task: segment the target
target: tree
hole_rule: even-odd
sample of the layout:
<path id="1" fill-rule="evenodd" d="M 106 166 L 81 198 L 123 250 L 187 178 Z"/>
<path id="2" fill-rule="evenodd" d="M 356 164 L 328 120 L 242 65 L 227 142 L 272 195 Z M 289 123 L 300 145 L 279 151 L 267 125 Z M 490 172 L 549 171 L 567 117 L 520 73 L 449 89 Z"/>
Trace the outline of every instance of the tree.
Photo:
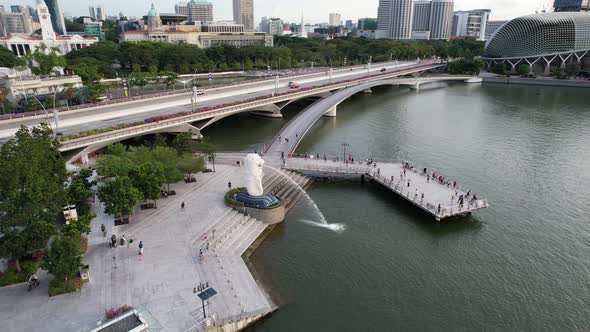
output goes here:
<path id="1" fill-rule="evenodd" d="M 126 157 L 127 155 L 127 147 L 124 145 L 120 143 L 114 143 L 116 144 L 109 145 L 107 148 L 107 154 L 109 155 L 113 155 L 121 157 Z"/>
<path id="2" fill-rule="evenodd" d="M 66 61 L 64 57 L 59 55 L 59 49 L 55 47 L 49 48 L 43 43 L 41 46 L 37 48 L 31 53 L 26 56 L 29 61 L 29 66 L 34 73 L 38 75 L 45 76 L 51 74 L 53 70 L 57 67 L 62 67 L 62 68 L 66 66 Z"/>
<path id="3" fill-rule="evenodd" d="M 91 231 L 91 224 L 92 220 L 97 216 L 93 214 L 85 214 L 83 215 L 79 215 L 77 219 L 71 220 L 69 224 L 64 225 L 62 231 L 64 235 L 69 236 L 78 237 L 84 234 L 89 234 Z"/>
<path id="4" fill-rule="evenodd" d="M 184 154 L 178 162 L 178 169 L 186 174 L 186 178 L 191 179 L 192 174 L 196 174 L 196 173 L 204 171 L 206 168 L 206 164 L 204 159 L 199 157 L 200 158 L 195 158 L 190 154 Z"/>
<path id="5" fill-rule="evenodd" d="M 215 157 L 216 149 L 215 145 L 210 142 L 207 138 L 203 138 L 199 143 L 197 146 L 196 150 L 202 152 L 208 159 L 214 163 Z"/>
<path id="6" fill-rule="evenodd" d="M 79 20 L 73 21 L 68 19 L 64 19 L 66 31 L 71 32 L 71 31 L 76 32 L 83 32 L 84 30 L 84 26 L 83 22 L 77 21 Z"/>
<path id="7" fill-rule="evenodd" d="M 168 89 L 176 84 L 176 81 L 178 77 L 178 74 L 174 72 L 170 71 L 169 71 L 162 73 L 161 76 L 166 87 L 166 89 Z"/>
<path id="8" fill-rule="evenodd" d="M 109 178 L 127 176 L 131 173 L 130 172 L 137 166 L 130 159 L 125 156 L 112 155 L 108 154 L 98 159 L 97 164 L 97 172 L 100 176 Z"/>
<path id="9" fill-rule="evenodd" d="M 143 199 L 141 192 L 133 186 L 133 184 L 129 177 L 124 176 L 108 179 L 98 190 L 98 196 L 105 206 L 105 213 L 120 217 L 122 219 L 126 216 L 128 216 L 133 213 L 135 206 L 139 200 Z"/>
<path id="10" fill-rule="evenodd" d="M 79 238 L 70 236 L 57 237 L 53 242 L 49 251 L 42 264 L 42 268 L 55 276 L 55 278 L 61 281 L 65 281 L 76 276 L 79 271 L 81 263 L 81 250 Z"/>
<path id="11" fill-rule="evenodd" d="M 129 84 L 132 86 L 138 86 L 142 91 L 144 87 L 148 84 L 148 80 L 146 74 L 141 72 L 133 72 L 129 77 Z"/>
<path id="12" fill-rule="evenodd" d="M 71 182 L 67 189 L 68 203 L 72 204 L 76 206 L 77 213 L 80 215 L 88 214 L 90 211 L 90 206 L 87 200 L 92 196 L 92 192 L 86 186 L 83 179 L 79 177 L 74 177 Z"/>
<path id="13" fill-rule="evenodd" d="M 492 69 L 492 72 L 499 75 L 505 75 L 506 73 L 506 65 L 503 63 L 498 63 L 494 65 Z"/>
<path id="14" fill-rule="evenodd" d="M 530 71 L 530 66 L 527 64 L 521 64 L 518 68 L 518 74 L 523 77 L 525 77 L 529 75 Z"/>
<path id="15" fill-rule="evenodd" d="M 13 68 L 19 66 L 23 66 L 25 65 L 25 61 L 21 58 L 17 57 L 14 53 L 7 48 L 5 47 L 0 47 L 0 67 L 4 67 Z"/>
<path id="16" fill-rule="evenodd" d="M 172 141 L 171 145 L 176 149 L 179 155 L 183 155 L 183 154 L 191 152 L 191 141 L 192 143 L 191 135 L 188 133 L 181 133 L 176 135 Z"/>
<path id="17" fill-rule="evenodd" d="M 168 186 L 168 190 L 170 190 L 170 184 L 178 182 L 183 179 L 183 175 L 177 170 L 178 155 L 177 151 L 173 148 L 161 146 L 155 146 L 151 151 L 151 157 L 154 162 L 159 163 L 162 167 L 163 172 L 164 176 L 164 181 Z"/>
<path id="18" fill-rule="evenodd" d="M 27 252 L 44 247 L 51 235 L 55 233 L 54 221 L 66 203 L 66 193 L 64 187 L 66 180 L 65 162 L 60 153 L 58 141 L 52 137 L 52 132 L 46 123 L 30 129 L 23 126 L 16 134 L 15 138 L 4 144 L 0 149 L 0 206 L 0 235 L 0 256 L 15 259 L 18 271 L 20 271 L 19 261 Z"/>
<path id="19" fill-rule="evenodd" d="M 164 173 L 161 165 L 153 163 L 145 163 L 138 166 L 131 172 L 130 177 L 134 187 L 141 192 L 144 200 L 154 200 L 155 203 L 160 196 L 160 189 L 164 180 Z"/>

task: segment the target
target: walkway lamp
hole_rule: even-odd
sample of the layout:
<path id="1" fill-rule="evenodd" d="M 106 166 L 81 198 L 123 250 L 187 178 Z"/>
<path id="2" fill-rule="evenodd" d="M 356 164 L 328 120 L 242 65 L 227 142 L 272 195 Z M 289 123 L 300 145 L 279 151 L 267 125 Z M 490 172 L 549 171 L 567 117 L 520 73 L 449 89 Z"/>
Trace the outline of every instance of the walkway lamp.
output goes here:
<path id="1" fill-rule="evenodd" d="M 204 282 L 206 283 L 200 283 L 198 287 L 194 287 L 193 290 L 193 294 L 197 294 L 200 300 L 201 298 L 202 304 L 203 318 L 205 319 L 207 318 L 205 308 L 205 301 L 209 299 L 217 294 L 217 291 L 211 287 L 209 287 L 209 282 Z"/>

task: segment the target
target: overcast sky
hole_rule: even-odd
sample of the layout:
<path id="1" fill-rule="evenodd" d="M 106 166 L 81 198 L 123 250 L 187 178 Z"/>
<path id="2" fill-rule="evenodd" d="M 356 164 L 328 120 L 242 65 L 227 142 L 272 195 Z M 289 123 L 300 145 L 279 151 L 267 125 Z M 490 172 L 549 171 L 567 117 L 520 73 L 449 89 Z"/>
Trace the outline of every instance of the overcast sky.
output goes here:
<path id="1" fill-rule="evenodd" d="M 305 17 L 306 22 L 318 23 L 328 21 L 329 13 L 333 12 L 342 13 L 342 20 L 355 20 L 361 17 L 377 17 L 378 0 L 255 0 L 255 9 L 256 23 L 263 16 L 279 17 L 286 21 L 299 22 L 302 12 Z M 533 13 L 537 10 L 550 6 L 552 0 L 455 0 L 455 10 L 482 8 L 488 8 L 492 10 L 492 20 L 507 19 Z M 64 11 L 74 16 L 88 15 L 88 6 L 93 5 L 102 5 L 108 15 L 114 15 L 121 12 L 129 16 L 141 16 L 146 14 L 151 4 L 151 0 L 144 1 L 140 0 L 98 0 L 94 1 L 78 0 L 60 0 Z M 210 0 L 214 5 L 214 20 L 232 20 L 232 0 Z M 174 4 L 179 1 L 173 0 L 153 0 L 159 12 L 168 13 L 174 12 Z M 34 6 L 36 0 L 0 0 L 0 4 L 8 6 L 15 4 L 26 4 Z"/>

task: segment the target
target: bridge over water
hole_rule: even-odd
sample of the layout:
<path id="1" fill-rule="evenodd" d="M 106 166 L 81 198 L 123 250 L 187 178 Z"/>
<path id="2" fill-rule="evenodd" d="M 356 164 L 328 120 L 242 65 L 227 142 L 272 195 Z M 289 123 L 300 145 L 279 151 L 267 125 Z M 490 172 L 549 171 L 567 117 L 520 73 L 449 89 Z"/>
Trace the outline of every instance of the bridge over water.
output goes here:
<path id="1" fill-rule="evenodd" d="M 294 153 L 297 147 L 306 134 L 319 119 L 323 116 L 335 117 L 337 114 L 337 109 L 338 105 L 352 96 L 363 91 L 370 92 L 370 89 L 377 86 L 390 85 L 406 85 L 416 89 L 422 84 L 445 81 L 478 81 L 472 76 L 445 76 L 422 77 L 412 78 L 391 78 L 362 82 L 356 82 L 314 103 L 287 124 L 275 138 L 272 143 L 264 152 L 268 155 L 280 155 L 281 153 L 288 154 Z"/>
<path id="2" fill-rule="evenodd" d="M 269 95 L 235 103 L 228 106 L 222 105 L 211 110 L 182 115 L 148 123 L 137 124 L 126 128 L 114 130 L 85 137 L 62 141 L 61 151 L 75 151 L 69 162 L 73 162 L 81 158 L 85 160 L 89 154 L 111 144 L 135 137 L 155 133 L 165 133 L 186 132 L 191 134 L 195 137 L 200 137 L 203 129 L 219 120 L 232 115 L 245 112 L 262 111 L 273 116 L 289 103 L 295 100 L 312 97 L 319 98 L 331 96 L 333 92 L 341 90 L 345 91 L 341 100 L 337 100 L 338 103 L 361 90 L 374 86 L 386 84 L 406 84 L 414 86 L 431 81 L 455 79 L 465 80 L 471 77 L 435 78 L 398 78 L 408 75 L 418 76 L 427 71 L 441 67 L 446 64 L 438 64 L 426 63 L 408 66 L 380 73 L 368 75 L 334 83 L 305 87 L 298 91 L 291 91 L 275 95 Z M 386 81 L 390 79 L 398 79 L 395 81 Z"/>

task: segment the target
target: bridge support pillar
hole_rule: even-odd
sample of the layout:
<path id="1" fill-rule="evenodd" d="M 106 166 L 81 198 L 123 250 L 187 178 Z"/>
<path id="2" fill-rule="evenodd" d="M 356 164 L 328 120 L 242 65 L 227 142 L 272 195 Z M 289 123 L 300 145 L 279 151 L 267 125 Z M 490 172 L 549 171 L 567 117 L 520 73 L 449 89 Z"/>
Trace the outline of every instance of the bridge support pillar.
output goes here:
<path id="1" fill-rule="evenodd" d="M 278 106 L 274 104 L 270 104 L 258 108 L 251 112 L 250 113 L 255 115 L 274 118 L 282 118 L 283 116 L 281 113 L 281 108 Z"/>
<path id="2" fill-rule="evenodd" d="M 336 117 L 337 115 L 337 105 L 336 105 L 332 107 L 325 113 L 324 112 L 324 116 L 329 117 Z"/>
<path id="3" fill-rule="evenodd" d="M 410 85 L 410 89 L 419 91 L 420 89 L 420 84 L 418 81 L 417 83 Z"/>

